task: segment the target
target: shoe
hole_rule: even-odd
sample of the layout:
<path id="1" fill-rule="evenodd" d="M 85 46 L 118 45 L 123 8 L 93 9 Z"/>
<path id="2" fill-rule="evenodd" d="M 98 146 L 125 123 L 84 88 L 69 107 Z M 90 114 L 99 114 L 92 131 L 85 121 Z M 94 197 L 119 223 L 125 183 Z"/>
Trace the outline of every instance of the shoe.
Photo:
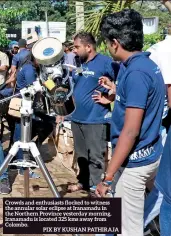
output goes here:
<path id="1" fill-rule="evenodd" d="M 72 192 L 76 192 L 82 190 L 83 190 L 83 185 L 80 183 L 73 183 L 75 184 L 70 184 L 68 187 L 67 191 L 71 193 Z"/>
<path id="2" fill-rule="evenodd" d="M 39 175 L 31 170 L 29 170 L 29 178 L 32 179 L 36 179 L 40 178 L 40 175 Z M 22 168 L 18 171 L 19 175 L 24 176 L 24 168 L 23 170 Z"/>
<path id="3" fill-rule="evenodd" d="M 0 194 L 5 194 L 3 195 L 8 194 L 11 192 L 11 188 L 9 183 L 9 179 L 7 178 L 5 178 L 1 180 L 0 183 Z"/>

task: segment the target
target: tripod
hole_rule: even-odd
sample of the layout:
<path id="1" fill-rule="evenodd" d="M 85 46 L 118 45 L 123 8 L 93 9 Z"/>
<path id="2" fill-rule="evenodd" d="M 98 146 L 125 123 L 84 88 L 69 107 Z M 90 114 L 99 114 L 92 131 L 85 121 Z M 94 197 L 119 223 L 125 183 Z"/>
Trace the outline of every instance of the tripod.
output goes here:
<path id="1" fill-rule="evenodd" d="M 23 150 L 23 160 L 18 160 L 13 162 L 12 164 L 20 167 L 24 168 L 24 197 L 29 197 L 29 168 L 34 167 L 39 167 L 52 192 L 54 196 L 55 197 L 59 198 L 61 196 L 60 195 L 51 176 L 50 175 L 46 166 L 44 163 L 39 151 L 35 143 L 31 141 L 32 122 L 33 110 L 32 108 L 34 95 L 38 92 L 43 90 L 42 89 L 39 83 L 35 83 L 32 87 L 26 88 L 20 91 L 22 97 L 21 110 L 20 108 L 21 118 L 21 141 L 18 141 L 14 143 L 0 168 L 0 177 L 4 171 L 10 164 L 14 156 L 18 153 L 19 149 L 19 148 Z M 36 161 L 31 161 L 29 155 L 29 150 Z"/>
<path id="2" fill-rule="evenodd" d="M 52 192 L 55 198 L 60 198 L 60 195 L 51 176 L 50 175 L 46 166 L 44 163 L 39 151 L 35 143 L 31 142 L 32 124 L 33 109 L 32 108 L 34 95 L 38 92 L 42 92 L 43 90 L 42 86 L 40 85 L 39 81 L 35 81 L 32 86 L 24 89 L 20 90 L 20 93 L 22 97 L 21 110 L 20 108 L 21 118 L 21 141 L 18 141 L 14 143 L 9 152 L 9 153 L 2 164 L 0 168 L 0 177 L 4 171 L 10 164 L 14 156 L 18 153 L 20 147 L 23 151 L 23 160 L 18 160 L 13 162 L 14 165 L 24 168 L 24 197 L 28 198 L 29 196 L 29 168 L 34 167 L 39 167 Z M 29 150 L 36 161 L 36 162 L 30 160 L 29 154 Z M 8 99 L 3 99 L 3 102 L 1 99 L 1 104 L 2 103 L 10 99 L 10 98 L 6 98 Z M 15 97 L 19 95 L 20 94 L 16 94 L 11 97 Z M 73 234 L 73 236 L 79 236 L 79 234 Z"/>

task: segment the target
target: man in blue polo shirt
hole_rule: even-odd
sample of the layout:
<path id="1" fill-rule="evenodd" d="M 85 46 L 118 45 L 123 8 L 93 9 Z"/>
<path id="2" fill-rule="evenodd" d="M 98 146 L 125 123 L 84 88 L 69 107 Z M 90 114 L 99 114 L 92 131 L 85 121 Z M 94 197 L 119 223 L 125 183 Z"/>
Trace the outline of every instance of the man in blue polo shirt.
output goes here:
<path id="1" fill-rule="evenodd" d="M 105 155 L 107 148 L 107 138 L 108 126 L 107 124 L 110 113 L 110 105 L 104 105 L 96 103 L 92 100 L 92 96 L 95 92 L 95 90 L 99 90 L 104 93 L 107 92 L 102 86 L 98 84 L 99 77 L 106 76 L 111 80 L 115 80 L 119 65 L 113 62 L 111 58 L 96 52 L 96 43 L 94 37 L 90 33 L 80 32 L 74 37 L 74 51 L 81 61 L 82 67 L 82 72 L 73 71 L 73 81 L 75 85 L 73 95 L 76 108 L 71 117 L 72 123 L 72 129 L 74 141 L 75 152 L 78 159 L 78 163 L 80 171 L 78 177 L 78 184 L 71 185 L 68 189 L 71 191 L 76 191 L 82 189 L 90 190 L 88 189 L 95 185 L 100 181 L 101 175 L 103 173 L 105 164 Z"/>
<path id="2" fill-rule="evenodd" d="M 111 186 L 114 176 L 114 185 L 115 197 L 122 197 L 122 236 L 143 236 L 143 227 L 144 201 L 145 189 L 148 184 L 155 177 L 162 151 L 162 146 L 161 139 L 159 134 L 164 105 L 165 89 L 163 78 L 158 67 L 149 57 L 150 53 L 145 53 L 141 52 L 143 45 L 143 27 L 141 14 L 132 9 L 127 9 L 120 12 L 114 13 L 104 18 L 101 24 L 101 31 L 107 42 L 108 47 L 112 56 L 117 60 L 122 62 L 122 66 L 117 78 L 116 95 L 114 108 L 112 116 L 111 127 L 111 140 L 113 151 L 112 158 L 105 173 L 101 183 L 96 187 L 96 196 L 103 197 Z"/>
<path id="3" fill-rule="evenodd" d="M 35 74 L 33 66 L 29 63 L 26 62 L 31 60 L 31 53 L 27 48 L 27 43 L 25 39 L 20 39 L 18 43 L 19 49 L 19 50 L 18 54 L 14 55 L 12 61 L 11 70 L 9 79 L 5 82 L 7 86 L 9 84 L 10 84 L 14 87 L 16 81 L 17 88 L 16 86 L 16 91 L 17 91 L 23 88 L 28 85 L 33 83 L 34 80 L 35 82 Z M 13 88 L 7 88 L 5 88 L 5 89 L 1 91 L 1 94 L 6 97 L 11 96 L 13 93 Z M 31 65 L 27 65 L 22 71 L 20 71 L 24 64 L 29 64 Z"/>
<path id="4" fill-rule="evenodd" d="M 155 182 L 155 185 L 158 190 L 162 193 L 163 197 L 163 200 L 160 209 L 160 230 L 161 236 L 171 235 L 171 126 L 170 128 L 167 137 L 162 156 Z"/>

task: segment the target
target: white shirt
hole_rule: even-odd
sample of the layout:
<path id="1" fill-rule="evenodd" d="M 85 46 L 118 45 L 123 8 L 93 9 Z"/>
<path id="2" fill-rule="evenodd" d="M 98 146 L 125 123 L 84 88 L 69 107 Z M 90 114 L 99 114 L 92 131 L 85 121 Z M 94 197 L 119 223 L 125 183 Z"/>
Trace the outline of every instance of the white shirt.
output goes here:
<path id="1" fill-rule="evenodd" d="M 165 39 L 166 40 L 164 40 L 160 42 L 155 44 L 146 51 L 151 52 L 150 59 L 154 61 L 159 67 L 161 71 L 165 84 L 171 84 L 171 35 L 167 35 Z"/>
<path id="2" fill-rule="evenodd" d="M 0 66 L 8 66 L 9 68 L 9 58 L 8 57 L 5 53 L 1 52 L 0 53 Z M 5 81 L 7 70 L 3 71 L 0 71 L 0 85 L 4 83 Z"/>

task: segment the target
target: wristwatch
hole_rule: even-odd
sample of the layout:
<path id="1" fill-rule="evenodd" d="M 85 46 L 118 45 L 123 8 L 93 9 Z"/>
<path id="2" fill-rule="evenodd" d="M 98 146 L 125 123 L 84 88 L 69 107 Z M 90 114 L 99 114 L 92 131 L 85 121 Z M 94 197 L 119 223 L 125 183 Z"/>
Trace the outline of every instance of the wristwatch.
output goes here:
<path id="1" fill-rule="evenodd" d="M 112 178 L 107 176 L 106 172 L 101 175 L 102 184 L 107 187 L 111 186 L 113 181 L 113 176 Z"/>

